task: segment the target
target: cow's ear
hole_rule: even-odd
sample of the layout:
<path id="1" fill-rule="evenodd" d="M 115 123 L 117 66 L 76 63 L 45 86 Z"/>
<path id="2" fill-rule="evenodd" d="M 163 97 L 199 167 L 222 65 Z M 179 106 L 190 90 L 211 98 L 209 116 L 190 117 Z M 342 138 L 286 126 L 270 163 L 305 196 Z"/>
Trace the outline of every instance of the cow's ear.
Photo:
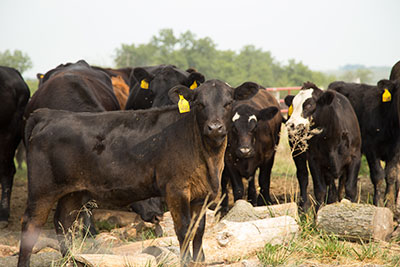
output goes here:
<path id="1" fill-rule="evenodd" d="M 273 107 L 270 107 L 260 110 L 257 117 L 258 120 L 262 120 L 266 121 L 272 119 L 278 112 L 279 111 L 277 107 L 271 106 Z"/>
<path id="2" fill-rule="evenodd" d="M 191 89 L 195 89 L 202 83 L 204 83 L 205 79 L 204 75 L 198 72 L 194 72 L 190 73 L 189 77 L 188 77 L 186 85 Z"/>
<path id="3" fill-rule="evenodd" d="M 139 84 L 143 81 L 146 81 L 148 83 L 152 80 L 154 79 L 154 75 L 150 74 L 148 71 L 143 68 L 139 67 L 135 68 L 133 71 L 134 78 L 135 77 Z"/>
<path id="4" fill-rule="evenodd" d="M 293 95 L 287 95 L 284 99 L 285 104 L 289 107 L 290 106 L 292 105 L 293 100 L 295 96 Z"/>
<path id="5" fill-rule="evenodd" d="M 256 95 L 259 90 L 259 85 L 255 83 L 251 82 L 246 82 L 234 89 L 234 99 L 237 100 L 244 100 L 252 98 L 255 94 Z"/>
<path id="6" fill-rule="evenodd" d="M 318 98 L 317 103 L 317 104 L 322 105 L 330 105 L 335 97 L 336 95 L 335 91 L 328 90 L 328 91 L 323 92 L 321 96 Z"/>
<path id="7" fill-rule="evenodd" d="M 38 72 L 36 76 L 38 80 L 39 80 L 43 79 L 44 75 L 45 74 L 39 73 Z"/>
<path id="8" fill-rule="evenodd" d="M 183 85 L 177 85 L 169 90 L 168 95 L 171 101 L 175 104 L 179 103 L 180 97 L 178 96 L 182 95 L 187 101 L 191 102 L 194 100 L 195 96 L 195 91 L 194 91 Z"/>

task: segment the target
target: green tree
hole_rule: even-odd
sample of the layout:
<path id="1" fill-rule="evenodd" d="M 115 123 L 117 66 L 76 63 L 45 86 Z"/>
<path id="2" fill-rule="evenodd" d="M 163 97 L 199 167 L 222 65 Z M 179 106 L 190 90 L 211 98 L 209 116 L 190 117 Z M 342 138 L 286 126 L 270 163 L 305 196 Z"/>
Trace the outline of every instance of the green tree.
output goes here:
<path id="1" fill-rule="evenodd" d="M 213 40 L 209 37 L 199 38 L 189 30 L 176 37 L 172 29 L 161 29 L 157 35 L 153 36 L 148 44 L 123 44 L 117 50 L 115 61 L 117 67 L 138 66 L 164 64 L 172 64 L 182 69 L 194 68 L 205 75 L 206 79 L 219 79 L 227 82 L 233 86 L 237 86 L 246 81 L 252 81 L 260 84 L 265 87 L 274 86 L 300 86 L 306 81 L 312 81 L 321 87 L 326 87 L 332 77 L 328 77 L 320 72 L 316 72 L 311 70 L 301 62 L 297 62 L 293 59 L 289 61 L 287 65 L 278 62 L 274 59 L 269 51 L 265 51 L 252 45 L 246 45 L 238 52 L 230 50 L 219 50 Z"/>
<path id="2" fill-rule="evenodd" d="M 4 52 L 0 52 L 0 65 L 5 66 L 12 67 L 16 69 L 21 73 L 22 73 L 31 68 L 32 68 L 32 62 L 29 56 L 25 53 L 19 50 L 14 50 L 13 54 L 10 50 L 5 50 Z"/>

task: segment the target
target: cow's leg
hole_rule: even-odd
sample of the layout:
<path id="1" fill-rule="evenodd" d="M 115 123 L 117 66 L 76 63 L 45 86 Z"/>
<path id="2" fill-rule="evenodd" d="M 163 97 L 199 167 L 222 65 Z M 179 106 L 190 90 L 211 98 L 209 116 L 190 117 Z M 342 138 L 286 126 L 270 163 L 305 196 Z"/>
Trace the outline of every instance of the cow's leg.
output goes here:
<path id="1" fill-rule="evenodd" d="M 275 153 L 270 159 L 265 162 L 260 166 L 259 177 L 258 182 L 259 180 L 260 191 L 260 195 L 258 196 L 257 205 L 260 206 L 266 205 L 268 204 L 272 204 L 272 200 L 270 197 L 270 181 L 271 171 L 274 160 Z"/>
<path id="2" fill-rule="evenodd" d="M 46 223 L 47 219 L 52 207 L 56 200 L 54 197 L 42 197 L 38 200 L 28 199 L 27 207 L 24 215 L 22 219 L 22 230 L 21 237 L 20 250 L 18 262 L 18 267 L 25 267 L 29 266 L 29 262 L 32 251 L 35 244 L 40 233 L 41 227 Z"/>
<path id="3" fill-rule="evenodd" d="M 206 218 L 206 214 L 201 214 L 202 208 L 202 206 L 198 205 L 194 206 L 192 206 L 192 221 L 193 219 L 196 223 L 198 219 L 199 223 L 193 240 L 193 257 L 194 261 L 198 262 L 202 262 L 205 261 L 204 250 L 203 252 L 202 243 L 202 239 L 204 234 Z M 199 215 L 202 216 L 199 220 Z"/>
<path id="4" fill-rule="evenodd" d="M 385 170 L 386 184 L 385 199 L 385 203 L 387 207 L 394 211 L 395 206 L 396 192 L 396 183 L 398 178 L 399 170 L 399 159 L 398 155 L 395 155 L 392 159 L 392 160 L 386 162 Z"/>
<path id="5" fill-rule="evenodd" d="M 67 195 L 61 198 L 58 202 L 56 210 L 54 216 L 54 224 L 60 245 L 61 252 L 64 256 L 68 254 L 68 251 L 71 246 L 71 235 L 75 233 L 72 232 L 79 229 L 71 229 L 71 227 L 75 221 L 79 219 L 80 215 L 80 211 L 85 212 L 81 210 L 83 206 L 82 204 L 85 194 L 84 192 L 75 192 Z"/>
<path id="6" fill-rule="evenodd" d="M 248 183 L 248 199 L 250 203 L 254 206 L 258 205 L 257 204 L 257 194 L 255 186 L 255 179 L 254 174 L 249 178 Z"/>
<path id="7" fill-rule="evenodd" d="M 180 247 L 180 257 L 183 264 L 185 267 L 189 264 L 191 257 L 189 248 L 190 238 L 189 228 L 191 220 L 190 198 L 189 198 L 190 192 L 188 188 L 183 188 L 178 185 L 172 184 L 168 184 L 166 190 L 166 201 L 172 217 L 174 223 L 174 227 Z"/>
<path id="8" fill-rule="evenodd" d="M 8 143 L 7 147 L 2 147 L 2 151 L 0 157 L 0 175 L 2 190 L 1 194 L 0 213 L 0 228 L 7 227 L 10 213 L 10 201 L 14 175 L 16 171 L 14 161 L 13 159 L 14 155 L 14 151 L 12 147 L 11 148 Z"/>
<path id="9" fill-rule="evenodd" d="M 329 204 L 333 203 L 337 201 L 338 193 L 335 182 L 335 179 L 332 177 L 327 176 L 329 175 L 323 175 L 324 178 L 322 179 L 326 181 L 328 188 L 328 192 L 327 201 L 326 199 L 327 204 Z"/>
<path id="10" fill-rule="evenodd" d="M 314 158 L 310 156 L 308 160 L 309 162 L 309 166 L 311 174 L 313 181 L 313 185 L 316 204 L 316 208 L 315 211 L 318 211 L 320 205 L 325 201 L 327 186 L 325 181 L 322 176 L 320 167 L 317 162 Z"/>
<path id="11" fill-rule="evenodd" d="M 347 177 L 345 177 L 345 192 L 346 198 L 350 199 L 352 202 L 356 202 L 357 196 L 357 189 L 358 175 L 360 167 L 361 161 L 361 155 L 358 157 L 354 158 L 350 164 L 349 165 L 346 172 Z"/>
<path id="12" fill-rule="evenodd" d="M 370 177 L 372 182 L 374 186 L 374 191 L 373 204 L 377 206 L 383 206 L 383 200 L 379 190 L 382 185 L 385 175 L 379 160 L 376 156 L 374 152 L 368 152 L 367 151 L 366 156 L 370 170 Z"/>
<path id="13" fill-rule="evenodd" d="M 232 187 L 232 189 L 234 197 L 234 202 L 235 202 L 239 199 L 243 199 L 244 197 L 244 187 L 243 183 L 242 178 L 238 172 L 233 170 L 232 169 L 229 173 L 230 175 L 230 179 Z"/>
<path id="14" fill-rule="evenodd" d="M 304 153 L 296 154 L 296 151 L 293 152 L 294 156 L 293 158 L 296 168 L 296 172 L 299 185 L 300 189 L 300 208 L 304 211 L 305 211 L 309 208 L 310 204 L 307 194 L 308 180 L 307 158 L 307 156 L 305 152 Z"/>
<path id="15" fill-rule="evenodd" d="M 92 207 L 88 204 L 92 199 L 88 194 L 84 194 L 82 198 L 82 202 L 81 205 L 82 207 L 85 206 L 85 210 L 89 211 L 87 212 L 82 212 L 81 215 L 80 215 L 83 221 L 83 224 L 85 229 L 84 230 L 89 232 L 90 234 L 90 236 L 95 237 L 93 236 L 97 235 L 97 231 L 96 231 L 93 219 L 93 216 L 91 216 Z"/>
<path id="16" fill-rule="evenodd" d="M 229 210 L 229 194 L 227 189 L 228 183 L 230 176 L 229 177 L 229 173 L 226 164 L 222 174 L 221 183 L 221 197 L 223 197 L 223 199 L 221 203 L 221 207 L 218 209 L 218 213 L 220 213 L 222 217 L 223 216 L 226 215 Z"/>

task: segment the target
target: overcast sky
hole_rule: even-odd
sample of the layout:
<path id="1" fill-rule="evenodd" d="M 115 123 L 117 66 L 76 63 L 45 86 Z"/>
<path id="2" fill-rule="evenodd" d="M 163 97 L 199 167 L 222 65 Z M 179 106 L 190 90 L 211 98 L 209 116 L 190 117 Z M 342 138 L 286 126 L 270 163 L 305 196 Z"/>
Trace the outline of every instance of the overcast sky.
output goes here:
<path id="1" fill-rule="evenodd" d="M 45 72 L 61 63 L 72 62 L 83 59 L 94 65 L 113 66 L 115 51 L 122 43 L 129 44 L 147 43 L 153 35 L 157 35 L 160 29 L 172 28 L 176 36 L 190 29 L 199 38 L 209 36 L 218 45 L 217 49 L 230 49 L 238 51 L 245 45 L 251 44 L 266 51 L 270 51 L 275 59 L 283 63 L 292 58 L 302 62 L 314 70 L 325 70 L 334 69 L 347 64 L 362 64 L 368 66 L 391 66 L 400 59 L 400 0 L 337 0 L 333 1 L 319 0 L 275 0 L 271 1 L 241 0 L 203 0 L 199 1 L 185 0 L 144 0 L 138 1 L 124 0 L 0 0 L 0 51 L 18 49 L 28 54 L 33 61 L 33 68 L 25 73 L 24 77 L 34 77 L 37 72 Z"/>

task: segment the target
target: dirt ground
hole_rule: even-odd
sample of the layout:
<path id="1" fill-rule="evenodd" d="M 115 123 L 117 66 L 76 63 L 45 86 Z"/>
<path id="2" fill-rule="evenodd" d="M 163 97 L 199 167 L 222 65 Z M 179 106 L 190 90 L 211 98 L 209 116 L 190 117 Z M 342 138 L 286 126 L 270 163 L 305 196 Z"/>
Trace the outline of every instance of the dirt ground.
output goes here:
<path id="1" fill-rule="evenodd" d="M 14 182 L 11 204 L 11 215 L 8 227 L 0 230 L 0 244 L 16 246 L 19 242 L 21 226 L 21 218 L 24 212 L 26 206 L 27 192 L 26 170 L 19 170 L 16 175 Z M 279 147 L 277 156 L 276 165 L 288 164 L 289 168 L 290 170 L 282 172 L 282 167 L 278 168 L 278 170 L 274 172 L 271 178 L 271 195 L 277 203 L 283 203 L 293 201 L 297 201 L 297 194 L 293 194 L 298 191 L 298 183 L 294 173 L 294 167 L 289 165 L 294 165 L 292 159 L 284 154 L 291 153 L 283 150 L 288 149 L 283 146 L 283 148 Z M 361 203 L 370 203 L 373 192 L 372 184 L 367 176 L 359 176 L 360 200 Z M 53 233 L 53 224 L 52 220 L 55 207 L 54 207 L 43 230 L 49 234 Z M 309 194 L 312 194 L 312 182 L 310 177 L 308 189 Z M 231 202 L 233 197 L 231 194 L 230 198 Z"/>

